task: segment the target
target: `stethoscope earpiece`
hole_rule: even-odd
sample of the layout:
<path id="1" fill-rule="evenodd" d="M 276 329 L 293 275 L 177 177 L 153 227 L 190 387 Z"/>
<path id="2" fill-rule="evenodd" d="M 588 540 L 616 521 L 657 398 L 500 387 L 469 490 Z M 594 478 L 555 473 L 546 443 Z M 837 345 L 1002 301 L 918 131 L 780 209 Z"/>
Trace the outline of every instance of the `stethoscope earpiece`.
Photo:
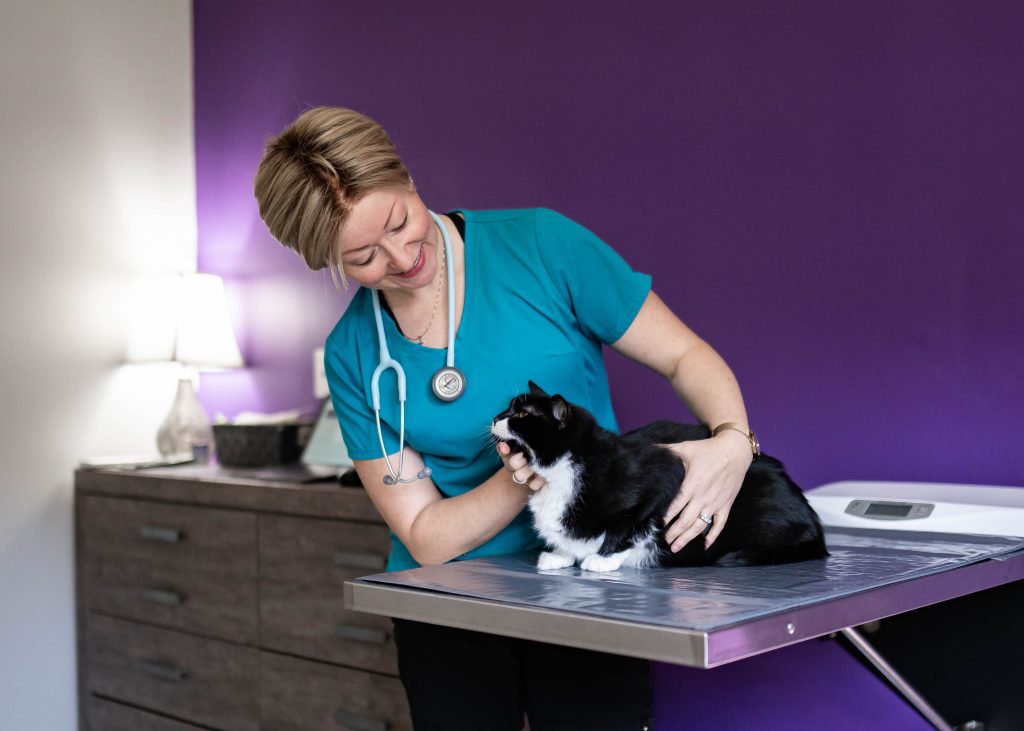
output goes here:
<path id="1" fill-rule="evenodd" d="M 414 478 L 403 479 L 401 476 L 404 464 L 404 433 L 406 392 L 404 371 L 401 365 L 391 358 L 386 342 L 378 290 L 372 289 L 371 294 L 380 351 L 379 363 L 371 378 L 371 392 L 381 449 L 389 472 L 383 479 L 384 484 L 410 483 L 430 476 L 432 472 L 428 466 L 420 470 Z M 380 419 L 379 377 L 387 369 L 395 369 L 400 407 L 400 423 L 399 466 L 396 474 L 391 464 L 383 438 Z M 435 374 L 432 380 L 432 389 L 436 396 L 443 401 L 453 401 L 461 396 L 465 389 L 465 376 L 454 366 L 455 350 L 454 313 L 455 299 L 453 265 L 448 268 L 448 343 L 446 365 Z M 447 259 L 453 261 L 451 242 L 447 230 L 438 216 L 432 212 L 428 211 L 441 231 Z"/>

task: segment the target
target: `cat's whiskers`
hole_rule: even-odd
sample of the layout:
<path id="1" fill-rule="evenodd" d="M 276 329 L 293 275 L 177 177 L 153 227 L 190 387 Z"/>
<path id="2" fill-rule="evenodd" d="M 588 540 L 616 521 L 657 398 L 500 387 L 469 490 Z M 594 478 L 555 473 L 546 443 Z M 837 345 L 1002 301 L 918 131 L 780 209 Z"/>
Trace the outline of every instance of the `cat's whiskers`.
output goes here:
<path id="1" fill-rule="evenodd" d="M 485 448 L 488 444 L 491 448 L 496 448 L 500 440 L 491 430 L 491 425 L 486 426 L 481 428 L 479 435 L 480 442 L 479 443 L 481 448 Z"/>

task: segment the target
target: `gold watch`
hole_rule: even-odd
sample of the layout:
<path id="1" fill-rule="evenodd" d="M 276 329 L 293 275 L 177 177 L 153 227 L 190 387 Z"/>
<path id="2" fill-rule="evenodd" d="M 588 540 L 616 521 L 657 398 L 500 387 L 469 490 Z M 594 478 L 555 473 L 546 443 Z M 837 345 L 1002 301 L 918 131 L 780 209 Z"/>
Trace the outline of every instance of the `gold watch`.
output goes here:
<path id="1" fill-rule="evenodd" d="M 737 422 L 726 422 L 717 426 L 712 430 L 711 435 L 713 437 L 725 430 L 732 430 L 742 434 L 749 440 L 752 451 L 753 457 L 758 457 L 761 453 L 760 445 L 756 435 L 753 431 L 744 430 Z"/>

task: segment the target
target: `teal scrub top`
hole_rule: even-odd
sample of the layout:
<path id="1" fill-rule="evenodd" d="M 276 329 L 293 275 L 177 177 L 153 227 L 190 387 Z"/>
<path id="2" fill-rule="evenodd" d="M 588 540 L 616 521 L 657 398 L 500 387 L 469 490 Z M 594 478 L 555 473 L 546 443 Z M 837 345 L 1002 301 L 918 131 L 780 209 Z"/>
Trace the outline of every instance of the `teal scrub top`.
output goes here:
<path id="1" fill-rule="evenodd" d="M 617 431 L 600 345 L 618 340 L 634 320 L 651 288 L 650 276 L 633 271 L 619 255 L 586 228 L 549 209 L 458 211 L 465 219 L 465 301 L 455 341 L 455 365 L 465 374 L 466 390 L 455 402 L 443 402 L 431 392 L 432 374 L 445 365 L 446 349 L 429 348 L 406 339 L 386 310 L 382 314 L 389 351 L 406 373 L 405 442 L 422 456 L 439 491 L 446 497 L 457 496 L 481 484 L 503 466 L 489 435 L 490 421 L 533 381 L 546 391 L 588 408 L 603 427 Z M 380 359 L 370 290 L 360 288 L 326 341 L 325 364 L 331 395 L 351 459 L 369 460 L 382 458 L 370 392 L 371 377 Z M 512 553 L 541 547 L 526 509 L 491 540 L 456 559 Z M 387 370 L 380 378 L 382 434 L 389 455 L 398 453 L 400 414 L 394 370 Z M 393 571 L 419 566 L 394 534 L 387 569 Z M 403 490 L 399 483 L 388 489 Z"/>

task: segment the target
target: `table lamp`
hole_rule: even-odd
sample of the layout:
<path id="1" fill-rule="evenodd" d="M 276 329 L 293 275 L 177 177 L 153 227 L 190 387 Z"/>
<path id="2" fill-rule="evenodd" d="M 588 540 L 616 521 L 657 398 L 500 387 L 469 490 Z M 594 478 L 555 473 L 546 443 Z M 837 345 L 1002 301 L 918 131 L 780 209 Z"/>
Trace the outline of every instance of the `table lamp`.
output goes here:
<path id="1" fill-rule="evenodd" d="M 145 303 L 136 314 L 132 335 L 129 340 L 128 360 L 132 362 L 174 361 L 180 364 L 179 379 L 173 405 L 157 432 L 157 446 L 162 456 L 169 459 L 192 458 L 205 462 L 213 442 L 212 429 L 208 418 L 197 397 L 195 383 L 199 370 L 219 370 L 242 367 L 243 363 L 228 317 L 227 303 L 222 279 L 214 274 L 195 273 L 167 276 L 153 283 L 146 293 Z"/>

